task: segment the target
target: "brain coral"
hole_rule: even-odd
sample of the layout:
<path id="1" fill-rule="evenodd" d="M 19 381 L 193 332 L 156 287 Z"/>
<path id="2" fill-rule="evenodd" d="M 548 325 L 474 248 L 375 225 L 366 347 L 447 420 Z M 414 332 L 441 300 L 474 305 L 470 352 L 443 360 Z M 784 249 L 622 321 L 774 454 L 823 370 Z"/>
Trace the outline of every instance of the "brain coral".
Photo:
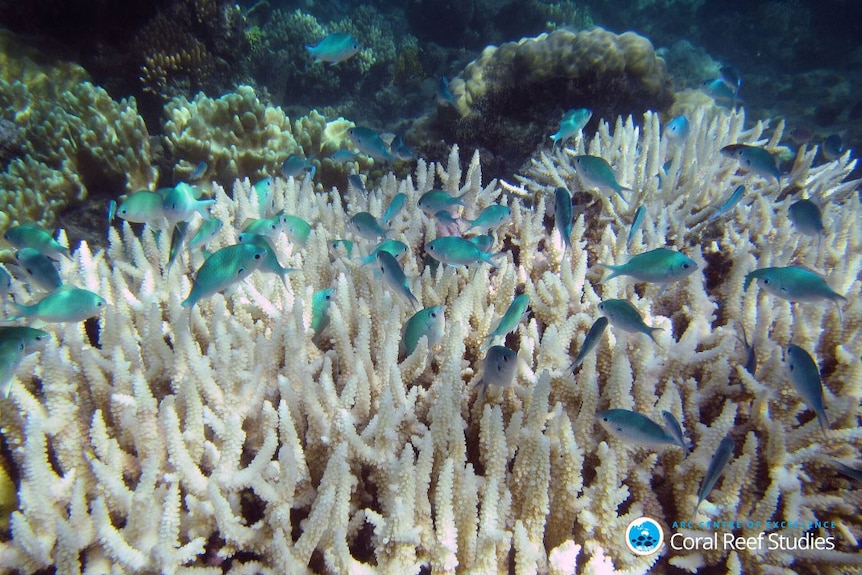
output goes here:
<path id="1" fill-rule="evenodd" d="M 454 79 L 450 87 L 456 94 L 464 94 L 458 100 L 458 114 L 440 113 L 440 127 L 462 145 L 472 143 L 503 151 L 527 155 L 557 127 L 553 125 L 569 108 L 586 107 L 592 109 L 596 118 L 630 114 L 639 115 L 649 109 L 662 111 L 673 101 L 671 82 L 663 61 L 657 56 L 649 40 L 632 32 L 619 35 L 596 27 L 579 32 L 563 29 L 499 46 L 489 46 Z"/>

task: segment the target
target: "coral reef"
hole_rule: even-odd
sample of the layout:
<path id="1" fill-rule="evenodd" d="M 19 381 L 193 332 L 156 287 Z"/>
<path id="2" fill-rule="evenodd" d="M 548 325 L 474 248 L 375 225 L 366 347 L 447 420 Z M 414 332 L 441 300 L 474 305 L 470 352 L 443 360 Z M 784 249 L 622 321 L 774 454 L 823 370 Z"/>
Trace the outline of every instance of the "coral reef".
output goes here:
<path id="1" fill-rule="evenodd" d="M 436 119 L 416 129 L 442 135 L 447 141 L 490 148 L 499 154 L 512 158 L 515 167 L 541 143 L 549 143 L 548 137 L 565 111 L 574 107 L 589 107 L 596 118 L 632 114 L 639 115 L 649 109 L 663 111 L 673 102 L 670 80 L 663 61 L 657 57 L 649 40 L 632 32 L 618 35 L 597 27 L 579 32 L 563 29 L 499 46 L 489 46 L 450 83 L 450 88 L 458 97 L 457 114 L 447 107 L 439 108 Z"/>
<path id="2" fill-rule="evenodd" d="M 519 184 L 483 183 L 477 153 L 464 174 L 455 148 L 446 166 L 420 161 L 410 179 L 385 178 L 366 194 L 334 189 L 316 194 L 308 181 L 275 179 L 275 206 L 312 222 L 313 230 L 304 249 L 276 240 L 282 262 L 303 269 L 284 284 L 257 273 L 228 294 L 201 301 L 190 318 L 181 303 L 199 260 L 184 253 L 171 272 L 165 270 L 169 237 L 146 230 L 137 238 L 129 225 L 111 231 L 110 248 L 93 253 L 85 243 L 62 266 L 63 278 L 109 298 L 97 336 L 82 325 L 50 326 L 55 339 L 41 352 L 24 359 L 0 418 L 18 481 L 19 508 L 11 515 L 11 539 L 0 543 L 0 568 L 28 573 L 55 566 L 58 572 L 264 573 L 479 573 L 665 572 L 666 556 L 636 557 L 625 548 L 622 533 L 628 521 L 645 513 L 664 523 L 696 519 L 833 519 L 841 525 L 836 551 L 789 554 L 679 552 L 668 560 L 691 571 L 710 564 L 738 573 L 810 573 L 859 565 L 859 494 L 831 469 L 833 458 L 851 460 L 862 450 L 859 401 L 862 396 L 862 301 L 853 296 L 838 309 L 815 303 L 792 306 L 755 288 L 743 292 L 743 276 L 756 267 L 796 261 L 827 272 L 834 289 L 849 296 L 862 289 L 862 207 L 854 195 L 858 182 L 842 182 L 854 165 L 849 156 L 815 167 L 811 150 L 798 153 L 790 179 L 793 187 L 821 198 L 831 225 L 821 243 L 795 233 L 770 181 L 738 174 L 736 162 L 717 153 L 728 142 L 775 145 L 780 128 L 765 142 L 762 123 L 744 131 L 742 115 L 720 114 L 692 118 L 690 137 L 678 148 L 662 137 L 657 115 L 600 125 L 595 138 L 573 149 L 538 154 Z M 446 331 L 438 350 L 422 341 L 414 354 L 398 362 L 399 330 L 413 310 L 367 268 L 329 250 L 333 239 L 346 237 L 349 215 L 365 209 L 376 215 L 398 191 L 414 206 L 420 194 L 437 187 L 465 197 L 464 218 L 499 200 L 513 208 L 512 223 L 497 232 L 498 270 L 423 267 L 421 246 L 435 237 L 435 227 L 418 209 L 407 210 L 394 221 L 392 235 L 412 246 L 403 266 L 422 305 L 446 305 Z M 704 269 L 662 292 L 620 278 L 599 286 L 595 264 L 625 260 L 625 219 L 641 203 L 649 216 L 632 245 L 635 252 L 666 245 L 683 250 Z M 610 407 L 677 414 L 695 448 L 685 460 L 681 450 L 633 448 L 607 435 L 596 422 L 596 412 Z M 531 314 L 507 340 L 519 363 L 515 384 L 475 399 L 484 338 L 518 291 L 531 296 Z M 603 298 L 630 298 L 661 331 L 657 345 L 612 330 L 574 375 L 567 369 Z M 780 351 L 791 341 L 813 351 L 823 367 L 830 429 L 823 433 L 801 399 L 789 390 Z M 572 152 L 602 155 L 635 192 L 631 205 L 581 187 L 570 162 Z M 213 214 L 227 224 L 211 249 L 235 242 L 238 223 L 258 213 L 257 195 L 247 180 L 235 182 L 230 196 L 216 184 Z M 564 256 L 561 237 L 545 227 L 554 187 L 562 184 L 593 200 L 575 218 L 572 249 Z M 718 441 L 730 432 L 738 447 L 722 481 L 694 516 L 697 487 Z M 315 345 L 310 327 L 312 292 L 334 286 L 330 325 Z M 742 180 L 751 188 L 748 198 L 724 221 L 703 224 L 717 201 Z M 760 352 L 756 378 L 741 367 L 737 325 L 744 324 Z M 667 177 L 655 177 L 668 159 Z"/>
<path id="3" fill-rule="evenodd" d="M 242 13 L 238 6 L 225 0 L 175 0 L 164 4 L 142 25 L 130 32 L 131 45 L 122 50 L 101 49 L 92 66 L 99 73 L 99 79 L 120 93 L 138 94 L 145 104 L 144 115 L 149 121 L 165 102 L 175 96 L 190 96 L 200 91 L 211 93 L 223 93 L 238 83 L 249 80 L 243 70 L 247 57 L 249 43 L 244 33 Z M 137 85 L 129 86 L 125 75 L 133 69 Z"/>
<path id="4" fill-rule="evenodd" d="M 81 202 L 90 195 L 117 196 L 137 190 L 153 188 L 159 172 L 151 166 L 149 136 L 143 121 L 138 114 L 135 99 L 114 101 L 105 90 L 86 82 L 76 83 L 51 96 L 57 87 L 45 87 L 50 82 L 43 75 L 43 80 L 28 84 L 19 80 L 8 82 L 0 79 L 0 109 L 4 118 L 9 118 L 21 132 L 19 150 L 0 175 L 0 201 L 7 207 L 0 216 L 0 231 L 15 222 L 32 221 L 51 226 L 60 211 L 72 202 Z"/>
<path id="5" fill-rule="evenodd" d="M 392 74 L 400 44 L 410 45 L 416 41 L 409 35 L 396 33 L 391 21 L 372 6 L 361 6 L 352 10 L 350 16 L 331 22 L 319 21 L 313 14 L 299 10 L 290 11 L 275 9 L 263 25 L 249 27 L 258 41 L 252 63 L 254 78 L 260 86 L 265 88 L 277 103 L 318 107 L 330 105 L 357 97 L 372 98 L 387 74 Z M 350 33 L 363 47 L 355 56 L 334 66 L 316 62 L 306 49 L 306 45 L 314 45 L 329 34 L 334 32 Z M 395 38 L 401 38 L 398 45 Z"/>
<path id="6" fill-rule="evenodd" d="M 236 91 L 214 99 L 200 93 L 191 101 L 183 97 L 174 98 L 165 105 L 166 120 L 163 132 L 164 147 L 174 163 L 174 181 L 183 180 L 201 160 L 209 165 L 207 178 L 228 183 L 237 178 L 248 177 L 254 180 L 279 174 L 282 162 L 291 154 L 299 153 L 308 158 L 313 157 L 319 158 L 321 165 L 317 182 L 328 187 L 343 182 L 347 167 L 327 158 L 333 152 L 348 145 L 349 139 L 346 131 L 355 124 L 342 118 L 329 121 L 314 110 L 292 122 L 281 108 L 264 105 L 250 86 L 239 86 Z M 367 169 L 374 162 L 363 156 L 356 159 L 357 164 Z"/>

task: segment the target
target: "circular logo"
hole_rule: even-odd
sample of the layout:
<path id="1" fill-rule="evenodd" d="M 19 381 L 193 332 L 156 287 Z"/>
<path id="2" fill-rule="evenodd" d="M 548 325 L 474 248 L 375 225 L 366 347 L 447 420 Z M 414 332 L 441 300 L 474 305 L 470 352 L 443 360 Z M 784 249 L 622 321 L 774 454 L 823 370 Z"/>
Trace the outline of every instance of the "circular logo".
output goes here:
<path id="1" fill-rule="evenodd" d="M 648 517 L 641 517 L 629 523 L 625 531 L 625 536 L 626 544 L 631 551 L 637 555 L 646 556 L 656 553 L 661 547 L 664 541 L 664 536 L 663 531 L 659 523 Z"/>

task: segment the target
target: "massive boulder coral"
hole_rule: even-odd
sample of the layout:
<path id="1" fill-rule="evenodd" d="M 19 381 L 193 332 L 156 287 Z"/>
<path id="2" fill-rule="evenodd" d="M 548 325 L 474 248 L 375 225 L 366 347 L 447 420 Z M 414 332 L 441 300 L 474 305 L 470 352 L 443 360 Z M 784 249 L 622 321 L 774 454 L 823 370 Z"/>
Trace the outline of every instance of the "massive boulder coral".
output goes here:
<path id="1" fill-rule="evenodd" d="M 76 64 L 51 58 L 23 38 L 0 30 L 0 117 L 3 121 L 4 155 L 0 173 L 0 232 L 14 222 L 33 221 L 51 226 L 60 211 L 71 202 L 82 200 L 94 191 L 113 196 L 153 185 L 158 172 L 150 167 L 150 150 L 147 129 L 137 112 L 135 99 L 114 101 L 105 90 L 89 83 L 86 71 Z"/>
<path id="2" fill-rule="evenodd" d="M 147 128 L 138 114 L 134 98 L 114 101 L 104 89 L 85 81 L 74 84 L 52 98 L 46 98 L 43 90 L 31 90 L 27 84 L 18 80 L 7 82 L 0 79 L 0 107 L 4 117 L 11 118 L 22 133 L 20 150 L 0 175 L 0 200 L 6 208 L 0 216 L 0 230 L 15 222 L 32 221 L 50 226 L 63 208 L 74 202 L 81 202 L 91 194 L 114 197 L 140 189 L 152 189 L 159 173 L 151 164 L 150 144 Z"/>
<path id="3" fill-rule="evenodd" d="M 832 227 L 821 242 L 794 233 L 769 181 L 737 173 L 736 164 L 716 151 L 732 141 L 763 145 L 763 124 L 744 131 L 742 115 L 696 118 L 685 146 L 674 149 L 661 133 L 657 115 L 648 114 L 641 130 L 631 120 L 600 126 L 597 137 L 576 151 L 603 155 L 636 192 L 631 203 L 647 206 L 648 220 L 631 245 L 636 252 L 667 244 L 687 252 L 701 267 L 714 260 L 726 273 L 696 273 L 666 290 L 618 279 L 601 285 L 593 264 L 623 262 L 629 205 L 603 195 L 574 222 L 573 247 L 564 254 L 559 232 L 548 230 L 546 208 L 556 186 L 565 185 L 592 197 L 573 171 L 569 151 L 538 155 L 520 185 L 483 184 L 477 154 L 463 174 L 457 148 L 446 166 L 419 162 L 411 179 L 387 177 L 367 194 L 334 189 L 316 194 L 309 181 L 275 179 L 275 207 L 309 220 L 314 228 L 302 250 L 281 237 L 275 242 L 283 263 L 303 269 L 284 284 L 257 273 L 227 295 L 214 295 L 189 311 L 181 305 L 201 258 L 185 254 L 167 271 L 168 234 L 135 233 L 129 224 L 112 230 L 108 249 L 93 253 L 85 243 L 61 266 L 64 278 L 108 297 L 97 340 L 82 325 L 50 325 L 54 340 L 39 354 L 25 357 L 0 416 L 21 502 L 11 518 L 11 539 L 0 543 L 0 568 L 26 573 L 53 568 L 62 573 L 388 573 L 665 573 L 670 562 L 691 572 L 708 565 L 732 574 L 845 572 L 859 565 L 859 495 L 833 468 L 834 459 L 852 461 L 862 448 L 859 399 L 862 395 L 862 301 L 852 296 L 839 311 L 817 304 L 789 305 L 753 288 L 743 292 L 742 276 L 756 266 L 782 264 L 793 258 L 829 272 L 832 287 L 848 296 L 862 289 L 862 206 L 853 195 L 860 182 L 842 182 L 854 166 L 849 156 L 815 167 L 811 150 L 799 153 L 790 179 L 824 200 Z M 415 353 L 399 361 L 400 330 L 413 310 L 368 268 L 332 249 L 332 240 L 345 237 L 350 215 L 364 209 L 378 215 L 396 193 L 405 193 L 410 207 L 431 187 L 464 196 L 468 218 L 492 202 L 505 202 L 513 209 L 512 223 L 497 232 L 498 270 L 425 267 L 420 246 L 436 237 L 436 227 L 416 208 L 403 211 L 390 232 L 411 247 L 403 266 L 422 305 L 445 304 L 447 327 L 438 350 L 421 341 Z M 636 557 L 624 546 L 623 531 L 628 522 L 645 513 L 669 528 L 673 521 L 718 519 L 801 520 L 828 517 L 839 524 L 835 551 L 789 553 L 665 551 L 649 557 Z M 595 413 L 610 407 L 676 413 L 695 448 L 686 459 L 679 447 L 654 450 L 629 446 L 603 432 Z M 531 314 L 506 341 L 517 353 L 518 370 L 512 387 L 476 395 L 484 339 L 517 292 L 531 296 Z M 630 298 L 662 332 L 658 344 L 611 330 L 574 375 L 568 368 L 604 298 Z M 791 341 L 814 351 L 826 366 L 826 407 L 833 426 L 824 434 L 800 398 L 789 392 L 780 350 Z M 236 242 L 236 223 L 259 213 L 257 195 L 247 179 L 228 192 L 216 185 L 213 214 L 227 224 L 211 249 Z M 738 443 L 727 472 L 698 513 L 694 512 L 698 484 L 721 437 L 729 433 Z M 720 223 L 700 228 L 717 201 L 742 180 L 753 193 Z M 315 342 L 311 325 L 311 293 L 333 286 L 330 325 Z M 753 336 L 760 357 L 756 378 L 742 368 L 736 326 L 741 322 Z M 667 178 L 654 177 L 668 159 Z"/>
<path id="4" fill-rule="evenodd" d="M 254 180 L 279 174 L 282 162 L 292 154 L 299 154 L 307 158 L 319 158 L 321 165 L 318 181 L 327 186 L 343 182 L 347 167 L 326 158 L 335 151 L 349 145 L 347 130 L 355 124 L 342 118 L 328 121 L 324 116 L 314 110 L 292 122 L 281 107 L 265 105 L 251 86 L 239 86 L 235 91 L 213 99 L 200 92 L 192 101 L 182 97 L 174 98 L 165 105 L 164 144 L 175 166 L 173 176 L 178 181 L 188 176 L 198 162 L 206 161 L 209 167 L 206 178 L 228 183 L 238 178 L 250 177 Z M 363 156 L 356 159 L 357 164 L 367 168 L 372 161 Z"/>
<path id="5" fill-rule="evenodd" d="M 663 61 L 657 56 L 649 40 L 633 32 L 618 35 L 598 27 L 580 31 L 561 29 L 532 38 L 488 47 L 453 80 L 450 86 L 457 99 L 457 115 L 445 107 L 440 110 L 433 127 L 461 145 L 479 145 L 504 154 L 526 157 L 541 143 L 550 143 L 548 136 L 556 130 L 557 124 L 567 109 L 589 107 L 597 118 L 632 114 L 638 116 L 647 110 L 665 110 L 673 101 L 671 81 Z"/>

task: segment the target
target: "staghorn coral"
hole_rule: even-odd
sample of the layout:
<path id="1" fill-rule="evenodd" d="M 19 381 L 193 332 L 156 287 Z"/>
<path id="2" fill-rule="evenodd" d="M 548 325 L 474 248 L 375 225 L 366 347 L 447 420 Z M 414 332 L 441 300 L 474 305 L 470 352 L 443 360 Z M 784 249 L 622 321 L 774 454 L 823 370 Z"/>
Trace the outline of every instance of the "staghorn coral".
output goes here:
<path id="1" fill-rule="evenodd" d="M 224 182 L 247 176 L 255 180 L 280 173 L 281 164 L 291 154 L 300 153 L 306 157 L 321 157 L 320 183 L 330 186 L 343 179 L 346 167 L 324 158 L 348 143 L 347 130 L 355 124 L 342 118 L 329 121 L 316 110 L 292 122 L 281 108 L 264 105 L 250 86 L 239 86 L 236 91 L 214 99 L 200 92 L 191 102 L 183 97 L 174 98 L 165 105 L 166 119 L 163 138 L 166 149 L 175 161 L 174 179 L 178 181 L 187 176 L 198 162 L 205 161 L 209 164 L 208 178 Z M 365 167 L 371 166 L 371 159 L 357 158 L 358 165 Z"/>
<path id="2" fill-rule="evenodd" d="M 171 274 L 165 271 L 168 234 L 135 236 L 130 226 L 112 230 L 109 249 L 93 254 L 84 243 L 61 268 L 65 278 L 109 297 L 96 347 L 82 326 L 51 326 L 56 337 L 41 354 L 25 358 L 0 417 L 20 481 L 11 539 L 0 544 L 0 566 L 28 573 L 54 565 L 61 572 L 220 572 L 207 562 L 219 560 L 230 573 L 417 573 L 478 573 L 667 572 L 666 556 L 638 557 L 626 551 L 621 532 L 629 520 L 645 513 L 664 523 L 691 518 L 698 484 L 720 437 L 729 431 L 737 441 L 735 459 L 697 518 L 833 519 L 841 523 L 837 551 L 805 554 L 674 554 L 670 562 L 693 570 L 708 564 L 748 573 L 810 573 L 858 566 L 859 494 L 829 468 L 831 458 L 853 458 L 862 447 L 859 419 L 862 373 L 862 304 L 856 296 L 843 305 L 843 315 L 815 303 L 791 307 L 759 291 L 742 292 L 742 276 L 752 268 L 797 259 L 828 271 L 833 287 L 849 296 L 862 288 L 862 232 L 855 225 L 862 209 L 852 194 L 858 182 L 840 183 L 854 165 L 849 157 L 814 168 L 810 150 L 798 155 L 791 180 L 826 201 L 832 227 L 817 255 L 814 240 L 794 235 L 765 180 L 745 178 L 755 193 L 720 225 L 700 226 L 712 205 L 740 180 L 734 163 L 715 152 L 727 142 L 761 142 L 763 125 L 744 131 L 742 115 L 699 117 L 683 149 L 670 148 L 653 113 L 637 128 L 630 120 L 602 126 L 586 149 L 609 159 L 650 212 L 635 251 L 669 243 L 725 271 L 693 275 L 661 295 L 620 279 L 599 286 L 591 265 L 624 259 L 627 206 L 601 195 L 594 202 L 614 219 L 577 215 L 570 254 L 562 259 L 562 240 L 545 226 L 548 192 L 558 185 L 578 186 L 566 153 L 538 156 L 520 186 L 482 184 L 477 154 L 462 174 L 457 148 L 445 166 L 419 162 L 413 177 L 400 181 L 390 175 L 366 194 L 312 191 L 309 182 L 275 180 L 275 206 L 313 222 L 308 244 L 302 251 L 278 239 L 282 261 L 303 269 L 283 285 L 257 273 L 227 296 L 216 295 L 197 306 L 190 322 L 179 302 L 191 288 L 187 273 L 199 264 L 183 255 Z M 399 329 L 412 310 L 353 260 L 329 255 L 330 240 L 344 236 L 349 214 L 366 209 L 377 215 L 396 192 L 407 193 L 409 205 L 432 186 L 466 196 L 468 218 L 493 201 L 507 201 L 514 211 L 511 226 L 501 229 L 494 248 L 505 250 L 498 271 L 421 267 L 421 247 L 436 231 L 417 209 L 397 218 L 392 234 L 413 247 L 404 265 L 422 305 L 446 304 L 447 331 L 437 351 L 420 342 L 417 352 L 398 363 Z M 607 407 L 629 407 L 651 414 L 667 409 L 679 414 L 695 449 L 686 460 L 678 448 L 655 452 L 626 446 L 604 434 L 594 416 Z M 480 346 L 518 289 L 532 298 L 532 314 L 506 341 L 519 352 L 516 384 L 475 401 Z M 567 369 L 603 297 L 630 297 L 661 328 L 658 347 L 612 330 L 574 376 Z M 780 350 L 792 340 L 816 351 L 826 369 L 827 409 L 834 427 L 824 435 L 798 397 L 787 391 Z M 259 210 L 248 180 L 235 183 L 232 197 L 216 185 L 214 215 L 234 226 Z M 317 346 L 311 341 L 310 300 L 313 290 L 334 286 L 330 326 Z M 744 322 L 761 352 L 757 380 L 737 365 L 736 322 Z M 213 248 L 236 241 L 235 227 L 227 224 Z M 669 176 L 658 185 L 654 171 L 670 158 Z"/>

